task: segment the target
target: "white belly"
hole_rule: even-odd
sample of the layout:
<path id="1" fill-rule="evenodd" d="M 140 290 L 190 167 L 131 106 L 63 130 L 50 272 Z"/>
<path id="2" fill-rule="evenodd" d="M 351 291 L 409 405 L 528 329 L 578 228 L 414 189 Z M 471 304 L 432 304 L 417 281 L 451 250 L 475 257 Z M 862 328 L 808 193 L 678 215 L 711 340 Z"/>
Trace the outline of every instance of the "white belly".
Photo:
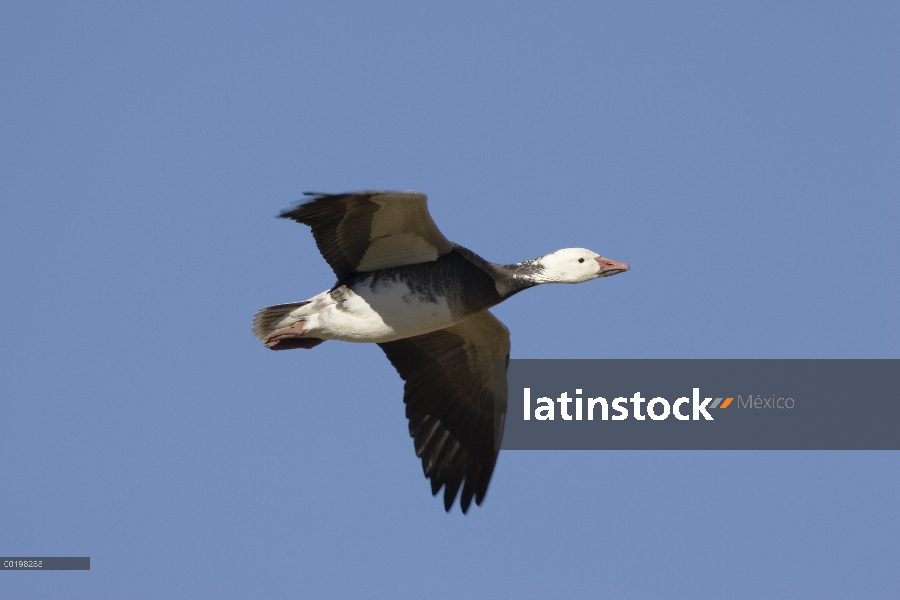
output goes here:
<path id="1" fill-rule="evenodd" d="M 357 284 L 353 290 L 342 288 L 337 300 L 327 291 L 311 299 L 311 303 L 297 310 L 292 315 L 301 316 L 306 321 L 307 337 L 355 342 L 378 343 L 419 335 L 448 327 L 458 322 L 451 313 L 445 297 L 430 298 L 412 291 L 405 283 L 388 280 L 378 283 L 372 288 L 367 284 Z"/>

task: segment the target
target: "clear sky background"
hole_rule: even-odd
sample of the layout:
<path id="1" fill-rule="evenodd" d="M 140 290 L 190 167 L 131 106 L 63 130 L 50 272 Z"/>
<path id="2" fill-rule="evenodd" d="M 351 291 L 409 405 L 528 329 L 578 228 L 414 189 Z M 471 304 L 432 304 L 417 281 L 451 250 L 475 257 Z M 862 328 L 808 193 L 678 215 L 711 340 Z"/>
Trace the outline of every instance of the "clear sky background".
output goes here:
<path id="1" fill-rule="evenodd" d="M 514 262 L 568 246 L 585 246 L 633 267 L 627 274 L 576 286 L 546 286 L 518 295 L 494 311 L 512 330 L 513 358 L 900 358 L 900 34 L 897 2 L 417 2 L 125 3 L 4 1 L 0 17 L 0 555 L 91 556 L 91 572 L 0 573 L 0 596 L 13 598 L 474 597 L 547 598 L 900 598 L 900 454 L 889 452 L 503 452 L 484 504 L 463 516 L 432 497 L 407 432 L 400 380 L 378 347 L 330 342 L 310 351 L 268 352 L 250 334 L 251 317 L 260 306 L 309 298 L 333 283 L 306 227 L 272 218 L 307 190 L 418 189 L 429 194 L 432 215 L 447 237 L 496 262 Z"/>

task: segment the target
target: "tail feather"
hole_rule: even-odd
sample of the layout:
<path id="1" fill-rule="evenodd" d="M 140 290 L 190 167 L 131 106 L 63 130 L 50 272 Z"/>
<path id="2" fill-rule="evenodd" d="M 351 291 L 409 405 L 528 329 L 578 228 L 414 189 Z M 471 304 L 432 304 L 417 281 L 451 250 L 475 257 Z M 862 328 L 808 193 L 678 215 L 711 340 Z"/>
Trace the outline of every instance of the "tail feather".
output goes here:
<path id="1" fill-rule="evenodd" d="M 310 301 L 304 301 L 300 302 L 286 303 L 267 307 L 259 310 L 255 315 L 253 319 L 252 330 L 256 338 L 263 342 L 269 334 L 270 334 L 287 315 L 296 309 L 310 303 Z"/>

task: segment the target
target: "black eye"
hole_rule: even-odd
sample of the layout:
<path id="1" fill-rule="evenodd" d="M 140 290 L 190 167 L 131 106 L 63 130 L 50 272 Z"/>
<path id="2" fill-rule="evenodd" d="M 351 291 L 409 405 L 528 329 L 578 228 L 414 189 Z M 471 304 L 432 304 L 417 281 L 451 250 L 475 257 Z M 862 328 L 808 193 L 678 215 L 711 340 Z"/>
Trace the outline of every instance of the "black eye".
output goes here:
<path id="1" fill-rule="evenodd" d="M 582 263 L 586 260 L 583 258 L 579 258 L 578 261 L 580 263 Z"/>

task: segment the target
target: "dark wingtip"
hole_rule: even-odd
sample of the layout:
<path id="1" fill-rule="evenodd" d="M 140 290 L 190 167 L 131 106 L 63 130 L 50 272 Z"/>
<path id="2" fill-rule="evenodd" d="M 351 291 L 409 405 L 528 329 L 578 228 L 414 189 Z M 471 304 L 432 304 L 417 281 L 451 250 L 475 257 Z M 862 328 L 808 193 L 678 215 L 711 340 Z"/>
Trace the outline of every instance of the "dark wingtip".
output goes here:
<path id="1" fill-rule="evenodd" d="M 461 491 L 460 496 L 460 507 L 464 515 L 469 508 L 474 495 L 474 491 L 468 480 L 463 487 L 462 493 Z"/>
<path id="2" fill-rule="evenodd" d="M 281 211 L 275 218 L 282 218 L 293 219 L 292 213 L 303 205 L 309 204 L 325 197 L 333 196 L 333 194 L 322 192 L 310 192 L 309 191 L 301 193 L 306 197 L 296 201 L 288 208 Z"/>
<path id="3" fill-rule="evenodd" d="M 297 201 L 290 207 L 282 210 L 279 214 L 274 217 L 276 218 L 290 218 L 289 214 L 305 202 L 301 201 Z"/>

